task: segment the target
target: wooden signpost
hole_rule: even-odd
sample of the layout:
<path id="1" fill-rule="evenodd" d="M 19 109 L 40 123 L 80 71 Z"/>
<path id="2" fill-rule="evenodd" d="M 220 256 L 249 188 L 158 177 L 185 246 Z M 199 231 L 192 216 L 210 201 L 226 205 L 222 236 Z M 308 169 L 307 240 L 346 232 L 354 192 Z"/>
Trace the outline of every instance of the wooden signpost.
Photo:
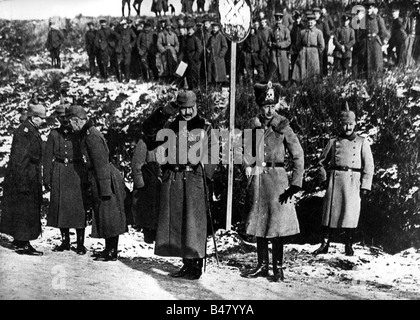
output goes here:
<path id="1" fill-rule="evenodd" d="M 231 42 L 231 58 L 230 81 L 230 99 L 229 103 L 230 107 L 229 138 L 228 176 L 228 190 L 227 205 L 226 230 L 230 230 L 232 223 L 232 210 L 233 188 L 233 157 L 234 145 L 233 141 L 235 125 L 235 106 L 236 84 L 236 48 L 237 44 L 245 40 L 249 33 L 252 21 L 251 12 L 251 6 L 248 0 L 218 0 L 218 8 L 220 19 L 221 29 L 223 33 Z"/>

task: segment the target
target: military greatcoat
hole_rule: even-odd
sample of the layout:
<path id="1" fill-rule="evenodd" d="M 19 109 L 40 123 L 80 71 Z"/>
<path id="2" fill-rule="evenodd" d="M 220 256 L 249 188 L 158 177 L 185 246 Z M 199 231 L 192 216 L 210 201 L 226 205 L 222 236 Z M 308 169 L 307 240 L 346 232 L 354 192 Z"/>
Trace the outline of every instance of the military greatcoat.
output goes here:
<path id="1" fill-rule="evenodd" d="M 319 75 L 321 70 L 320 58 L 321 54 L 325 48 L 325 45 L 323 35 L 321 31 L 314 27 L 313 29 L 308 28 L 301 31 L 301 48 L 293 70 L 292 79 L 298 82 L 302 81 L 306 78 L 312 76 Z"/>
<path id="2" fill-rule="evenodd" d="M 194 162 L 190 162 L 187 153 L 193 145 L 197 145 L 194 137 L 192 140 L 191 131 L 200 128 L 203 135 L 202 146 L 208 146 L 209 150 L 215 146 L 218 151 L 218 142 L 212 134 L 210 123 L 198 115 L 194 118 L 185 123 L 179 116 L 172 122 L 167 124 L 169 117 L 162 113 L 162 108 L 155 111 L 144 123 L 143 127 L 148 136 L 147 143 L 148 149 L 152 150 L 162 143 L 156 141 L 156 133 L 167 125 L 169 129 L 176 133 L 176 138 L 172 150 L 176 150 L 176 158 L 172 164 L 166 164 L 162 166 L 163 174 L 160 201 L 159 219 L 155 247 L 155 254 L 162 256 L 172 256 L 190 259 L 204 257 L 207 237 L 207 202 L 208 198 L 206 179 L 211 179 L 218 159 L 218 152 L 210 154 L 209 159 L 203 151 Z M 186 171 L 186 166 L 191 169 Z M 210 159 L 212 155 L 216 159 Z M 185 143 L 185 148 L 181 147 Z"/>
<path id="3" fill-rule="evenodd" d="M 322 225 L 332 228 L 356 228 L 359 222 L 361 199 L 360 198 L 360 189 L 370 190 L 372 182 L 374 170 L 374 163 L 369 142 L 364 138 L 354 134 L 348 138 L 340 137 L 330 140 L 321 155 L 319 162 L 321 177 L 321 181 L 328 179 L 328 188 L 324 200 L 323 208 Z M 330 173 L 327 179 L 327 169 Z"/>
<path id="4" fill-rule="evenodd" d="M 52 227 L 65 228 L 85 228 L 85 202 L 83 190 L 87 183 L 87 173 L 83 161 L 80 145 L 80 140 L 78 135 L 71 132 L 68 128 L 60 127 L 61 128 L 51 130 L 46 146 L 43 161 L 44 184 L 51 185 L 50 204 L 48 214 L 47 225 Z"/>
<path id="5" fill-rule="evenodd" d="M 104 137 L 89 121 L 81 131 L 81 148 L 88 171 L 88 178 L 92 189 L 93 205 L 92 230 L 92 237 L 97 238 L 109 238 L 117 236 L 127 231 L 125 210 L 124 206 L 125 194 L 125 185 L 123 176 L 114 165 L 109 162 L 109 150 Z"/>
<path id="6" fill-rule="evenodd" d="M 39 132 L 31 123 L 29 119 L 23 122 L 15 131 L 12 144 L 9 162 L 6 169 L 3 187 L 3 192 L 2 211 L 0 221 L 0 232 L 10 235 L 16 240 L 25 241 L 33 240 L 37 239 L 41 232 L 41 225 L 40 216 L 42 200 L 42 179 L 41 166 L 44 142 L 42 140 Z"/>
<path id="7" fill-rule="evenodd" d="M 292 175 L 291 176 L 290 185 L 301 187 L 302 183 L 304 168 L 304 155 L 303 150 L 296 135 L 289 125 L 289 121 L 284 117 L 279 115 L 275 115 L 276 124 L 273 128 L 270 121 L 266 126 L 261 118 L 257 121 L 250 120 L 250 129 L 264 129 L 263 138 L 258 139 L 258 135 L 255 136 L 256 150 L 263 150 L 264 157 L 264 161 L 260 167 L 258 163 L 254 166 L 253 173 L 249 179 L 247 191 L 250 211 L 246 223 L 246 233 L 253 236 L 268 238 L 288 236 L 298 234 L 300 231 L 297 216 L 294 205 L 290 200 L 282 205 L 279 201 L 279 197 L 289 186 L 289 178 L 284 165 L 286 153 L 290 153 Z M 250 166 L 249 158 L 246 155 L 244 158 L 246 166 Z M 255 128 L 253 124 L 257 122 L 264 125 Z"/>

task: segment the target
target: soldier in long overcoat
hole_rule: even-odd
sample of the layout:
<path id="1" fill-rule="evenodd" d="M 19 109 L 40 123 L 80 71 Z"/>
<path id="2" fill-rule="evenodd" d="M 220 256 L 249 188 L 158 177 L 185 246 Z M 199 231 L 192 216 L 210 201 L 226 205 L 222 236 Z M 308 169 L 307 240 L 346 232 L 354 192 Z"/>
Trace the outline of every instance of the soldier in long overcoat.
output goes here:
<path id="1" fill-rule="evenodd" d="M 14 133 L 9 162 L 5 174 L 3 189 L 3 195 L 2 212 L 0 222 L 0 232 L 10 235 L 14 238 L 13 244 L 17 247 L 19 253 L 31 255 L 40 255 L 43 253 L 36 250 L 31 246 L 30 240 L 36 240 L 41 233 L 42 178 L 42 172 L 41 168 L 44 143 L 38 130 L 45 121 L 46 115 L 45 109 L 42 105 L 29 104 L 27 115 L 28 118 L 18 127 Z"/>
<path id="2" fill-rule="evenodd" d="M 46 47 L 48 51 L 49 51 L 51 55 L 52 65 L 53 68 L 60 68 L 61 66 L 60 54 L 60 50 L 64 40 L 64 37 L 60 30 L 54 25 L 50 22 L 50 30 L 47 37 Z"/>
<path id="3" fill-rule="evenodd" d="M 406 66 L 411 67 L 415 65 L 420 63 L 420 1 L 416 0 L 414 3 L 414 11 L 410 15 L 406 25 L 406 31 L 408 36 L 406 42 L 405 46 L 407 51 L 406 52 Z"/>
<path id="4" fill-rule="evenodd" d="M 212 33 L 208 41 L 206 46 L 207 62 L 207 81 L 210 83 L 220 83 L 227 82 L 226 66 L 225 61 L 225 56 L 228 50 L 227 41 L 225 37 L 220 31 L 220 25 L 216 22 L 212 22 Z"/>
<path id="5" fill-rule="evenodd" d="M 315 16 L 310 14 L 307 16 L 308 22 L 308 27 L 304 30 L 301 31 L 301 49 L 297 58 L 296 63 L 293 69 L 292 80 L 299 82 L 303 81 L 306 77 L 313 77 L 319 75 L 321 70 L 320 67 L 320 58 L 321 54 L 325 48 L 324 38 L 321 31 L 315 27 Z"/>
<path id="6" fill-rule="evenodd" d="M 54 114 L 58 119 L 61 125 L 57 129 L 52 129 L 48 138 L 43 159 L 43 171 L 44 185 L 47 191 L 51 191 L 47 222 L 47 226 L 60 228 L 62 239 L 62 243 L 54 248 L 53 251 L 59 251 L 70 250 L 70 239 L 69 228 L 75 228 L 77 235 L 77 248 L 74 250 L 81 255 L 86 253 L 86 249 L 84 245 L 86 218 L 85 202 L 84 193 L 87 182 L 87 176 L 80 147 L 80 142 L 79 135 L 73 132 L 66 118 L 66 105 L 60 104 L 56 109 Z"/>
<path id="7" fill-rule="evenodd" d="M 399 7 L 395 6 L 392 9 L 392 14 L 393 18 L 391 26 L 391 31 L 390 38 L 388 44 L 389 45 L 387 51 L 390 56 L 395 59 L 395 66 L 405 66 L 406 64 L 405 60 L 406 56 L 406 46 L 405 48 L 407 38 L 407 34 L 405 30 L 403 20 L 399 17 L 400 10 L 399 12 Z M 395 57 L 393 51 L 395 48 Z"/>
<path id="8" fill-rule="evenodd" d="M 267 75 L 269 71 L 270 57 L 269 42 L 269 38 L 272 30 L 271 28 L 268 24 L 267 18 L 263 17 L 260 21 L 261 26 L 260 27 L 258 31 L 258 32 L 264 43 L 267 49 L 263 58 L 264 73 Z"/>
<path id="9" fill-rule="evenodd" d="M 244 64 L 249 78 L 257 82 L 261 82 L 265 79 L 264 72 L 263 59 L 265 58 L 266 52 L 266 48 L 264 43 L 262 39 L 258 33 L 256 28 L 252 25 L 249 36 L 245 40 L 243 44 Z M 258 71 L 255 77 L 254 75 L 254 70 Z"/>
<path id="10" fill-rule="evenodd" d="M 352 54 L 352 49 L 355 43 L 355 31 L 350 27 L 350 23 L 351 15 L 344 14 L 341 19 L 342 19 L 342 24 L 341 28 L 338 28 L 334 36 L 333 42 L 335 47 L 333 54 L 334 58 L 334 69 L 346 73 L 350 70 Z"/>
<path id="11" fill-rule="evenodd" d="M 179 51 L 179 43 L 178 38 L 172 27 L 172 23 L 169 21 L 166 22 L 165 29 L 158 34 L 157 43 L 158 54 L 156 58 L 158 71 L 160 77 L 166 78 L 170 78 L 174 76 L 177 66 L 178 59 L 177 55 Z"/>
<path id="12" fill-rule="evenodd" d="M 328 181 L 327 189 L 323 204 L 322 226 L 325 227 L 323 240 L 320 246 L 313 254 L 323 254 L 328 252 L 332 231 L 338 228 L 344 228 L 346 233 L 345 254 L 351 257 L 354 253 L 352 246 L 354 230 L 357 228 L 360 214 L 361 198 L 365 197 L 371 188 L 374 170 L 374 163 L 370 145 L 367 139 L 357 135 L 354 131 L 356 124 L 356 118 L 354 112 L 349 111 L 347 103 L 347 109 L 341 113 L 340 118 L 342 132 L 340 136 L 332 139 L 328 142 L 321 155 L 319 162 L 320 182 Z"/>
<path id="13" fill-rule="evenodd" d="M 96 66 L 95 60 L 97 57 L 97 51 L 95 45 L 96 29 L 95 31 L 93 22 L 88 22 L 87 27 L 88 25 L 88 30 L 85 35 L 85 46 L 89 59 L 89 66 L 90 76 L 93 77 L 95 76 L 95 72 Z"/>
<path id="14" fill-rule="evenodd" d="M 107 80 L 108 76 L 108 67 L 110 56 L 110 51 L 108 43 L 110 36 L 113 31 L 105 25 L 107 22 L 104 18 L 99 20 L 101 28 L 96 32 L 95 42 L 95 46 L 98 53 L 99 60 L 98 61 L 98 65 L 101 77 Z"/>
<path id="15" fill-rule="evenodd" d="M 294 66 L 296 62 L 298 56 L 301 49 L 301 31 L 305 29 L 305 26 L 302 20 L 302 15 L 299 11 L 295 11 L 294 14 L 294 18 L 295 22 L 290 32 L 291 42 L 290 52 L 291 58 L 291 75 L 293 72 Z"/>
<path id="16" fill-rule="evenodd" d="M 316 28 L 317 28 L 322 32 L 325 46 L 325 50 L 324 51 L 320 53 L 320 60 L 321 74 L 325 77 L 328 73 L 328 46 L 330 38 L 331 32 L 328 23 L 323 20 L 321 14 L 321 10 L 318 6 L 313 9 L 314 16 L 315 14 L 316 24 Z"/>
<path id="17" fill-rule="evenodd" d="M 143 76 L 146 81 L 150 81 L 152 79 L 157 79 L 158 76 L 156 66 L 157 40 L 157 36 L 155 32 L 151 30 L 151 25 L 147 20 L 144 25 L 144 32 L 140 33 L 137 39 L 137 47 L 140 57 L 140 61 L 142 68 L 142 72 Z"/>
<path id="18" fill-rule="evenodd" d="M 120 35 L 119 40 L 116 47 L 117 59 L 117 70 L 118 68 L 117 78 L 121 74 L 119 70 L 121 70 L 121 65 L 124 68 L 125 82 L 128 82 L 130 79 L 130 68 L 131 60 L 132 48 L 134 48 L 136 44 L 137 38 L 133 30 L 128 27 L 127 20 L 123 19 L 120 23 L 122 28 Z M 118 80 L 121 81 L 121 77 L 119 77 Z"/>
<path id="19" fill-rule="evenodd" d="M 207 227 L 207 211 L 209 196 L 206 180 L 211 180 L 218 158 L 218 143 L 211 129 L 211 124 L 205 119 L 197 114 L 196 97 L 193 91 L 181 91 L 178 95 L 176 100 L 156 110 L 143 124 L 143 130 L 147 138 L 147 144 L 148 150 L 153 150 L 164 142 L 157 141 L 158 131 L 164 128 L 168 128 L 169 141 L 161 147 L 168 148 L 168 158 L 160 160 L 163 172 L 158 226 L 155 247 L 155 254 L 162 256 L 173 256 L 183 258 L 183 267 L 178 271 L 172 274 L 173 277 L 182 277 L 192 280 L 200 278 L 206 251 Z M 189 148 L 198 148 L 202 151 L 192 154 Z M 169 117 L 178 115 L 172 122 L 168 123 Z M 210 152 L 204 152 L 207 147 Z"/>
<path id="20" fill-rule="evenodd" d="M 190 90 L 197 88 L 200 80 L 200 76 L 201 60 L 203 52 L 203 47 L 202 43 L 196 33 L 193 23 L 186 23 L 187 31 L 187 35 L 185 40 L 184 55 L 184 60 L 188 65 L 186 72 L 186 79 L 189 91 Z"/>
<path id="21" fill-rule="evenodd" d="M 82 153 L 88 173 L 88 179 L 91 187 L 93 207 L 92 228 L 92 232 L 91 236 L 94 238 L 105 238 L 105 248 L 100 254 L 96 255 L 95 259 L 101 261 L 113 261 L 117 260 L 118 245 L 119 235 L 127 232 L 126 217 L 124 205 L 125 197 L 125 185 L 123 176 L 114 165 L 109 162 L 109 150 L 105 139 L 98 129 L 93 126 L 92 122 L 88 121 L 86 112 L 81 106 L 73 105 L 68 108 L 67 116 L 74 131 L 80 133 Z"/>
<path id="22" fill-rule="evenodd" d="M 145 242 L 147 243 L 151 243 L 155 240 L 158 221 L 159 212 L 160 190 L 162 182 L 162 172 L 159 164 L 157 160 L 157 153 L 158 149 L 148 151 L 148 148 L 142 137 L 136 145 L 131 164 L 133 181 L 134 185 L 132 210 L 134 218 L 134 222 L 137 228 L 142 228 Z"/>
<path id="23" fill-rule="evenodd" d="M 267 85 L 258 84 L 254 86 L 257 103 L 262 111 L 260 115 L 250 120 L 247 128 L 256 130 L 255 138 L 255 148 L 247 150 L 255 149 L 257 156 L 257 162 L 250 161 L 249 152 L 245 151 L 244 155 L 245 169 L 248 180 L 247 198 L 249 211 L 246 223 L 246 234 L 257 237 L 257 249 L 258 263 L 256 267 L 241 275 L 249 278 L 262 277 L 267 277 L 269 272 L 268 241 L 273 243 L 273 281 L 284 280 L 283 267 L 283 237 L 299 234 L 300 230 L 296 212 L 293 202 L 288 201 L 301 189 L 304 169 L 304 153 L 297 136 L 293 131 L 286 118 L 277 114 L 275 110 L 280 94 L 280 85 L 269 82 Z M 290 157 L 292 174 L 290 182 L 285 168 L 285 158 L 288 153 Z M 249 147 L 250 143 L 245 140 L 245 144 Z"/>
<path id="24" fill-rule="evenodd" d="M 288 54 L 290 48 L 291 42 L 290 31 L 282 23 L 283 13 L 275 13 L 276 25 L 270 34 L 269 38 L 270 52 L 270 62 L 274 63 L 275 67 L 269 69 L 272 69 L 267 76 L 267 80 L 272 80 L 273 75 L 282 83 L 286 83 L 289 79 L 290 66 Z"/>
<path id="25" fill-rule="evenodd" d="M 385 27 L 384 20 L 373 12 L 376 5 L 374 1 L 368 1 L 365 5 L 367 8 L 366 25 L 366 29 L 360 33 L 359 62 L 361 65 L 361 69 L 359 72 L 373 79 L 374 74 L 383 71 L 383 59 L 382 46 L 388 42 L 388 34 Z"/>

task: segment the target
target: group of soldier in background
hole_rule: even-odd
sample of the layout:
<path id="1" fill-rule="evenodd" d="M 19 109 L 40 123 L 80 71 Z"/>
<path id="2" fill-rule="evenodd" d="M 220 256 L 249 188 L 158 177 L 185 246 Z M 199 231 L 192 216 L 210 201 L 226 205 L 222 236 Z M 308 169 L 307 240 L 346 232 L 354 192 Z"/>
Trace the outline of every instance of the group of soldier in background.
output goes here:
<path id="1" fill-rule="evenodd" d="M 384 56 L 388 58 L 390 66 L 409 67 L 418 65 L 420 58 L 420 1 L 414 0 L 412 10 L 405 22 L 400 16 L 400 7 L 393 6 L 389 32 L 374 0 L 366 1 L 364 5 L 366 9 L 351 13 L 343 13 L 340 18 L 340 25 L 337 27 L 325 7 L 316 7 L 306 12 L 294 11 L 292 15 L 285 9 L 274 14 L 274 22 L 269 21 L 262 10 L 253 21 L 249 36 L 239 45 L 237 65 L 238 78 L 256 82 L 277 81 L 285 85 L 295 82 L 299 82 L 310 76 L 326 76 L 335 72 L 351 73 L 356 77 L 371 77 L 384 69 Z M 96 29 L 93 22 L 89 22 L 85 38 L 86 51 L 89 57 L 89 68 L 91 76 L 95 76 L 98 67 L 101 78 L 107 80 L 111 72 L 120 81 L 134 79 L 145 81 L 159 80 L 175 82 L 182 88 L 194 89 L 201 83 L 226 84 L 229 76 L 230 56 L 229 42 L 222 33 L 220 23 L 210 15 L 203 15 L 196 18 L 188 15 L 178 17 L 174 22 L 170 17 L 131 20 L 130 18 L 108 24 L 106 19 L 99 19 L 100 27 Z M 47 47 L 50 51 L 54 68 L 61 64 L 59 54 L 63 38 L 62 34 L 52 25 L 48 36 Z M 333 57 L 333 62 L 330 68 L 329 56 Z"/>

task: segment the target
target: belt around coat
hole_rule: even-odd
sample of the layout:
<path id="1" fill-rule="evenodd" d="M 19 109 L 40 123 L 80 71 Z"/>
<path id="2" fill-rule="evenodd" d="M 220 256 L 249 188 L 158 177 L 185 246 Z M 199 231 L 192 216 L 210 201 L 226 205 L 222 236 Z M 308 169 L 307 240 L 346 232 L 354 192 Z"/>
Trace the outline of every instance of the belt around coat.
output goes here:
<path id="1" fill-rule="evenodd" d="M 353 168 L 346 166 L 331 166 L 330 168 L 331 170 L 342 171 L 349 171 L 358 172 L 362 172 L 362 169 L 360 168 Z"/>
<path id="2" fill-rule="evenodd" d="M 76 158 L 70 159 L 72 158 L 61 158 L 57 157 L 53 160 L 56 162 L 67 164 L 70 163 L 83 163 L 83 159 L 81 158 Z"/>

